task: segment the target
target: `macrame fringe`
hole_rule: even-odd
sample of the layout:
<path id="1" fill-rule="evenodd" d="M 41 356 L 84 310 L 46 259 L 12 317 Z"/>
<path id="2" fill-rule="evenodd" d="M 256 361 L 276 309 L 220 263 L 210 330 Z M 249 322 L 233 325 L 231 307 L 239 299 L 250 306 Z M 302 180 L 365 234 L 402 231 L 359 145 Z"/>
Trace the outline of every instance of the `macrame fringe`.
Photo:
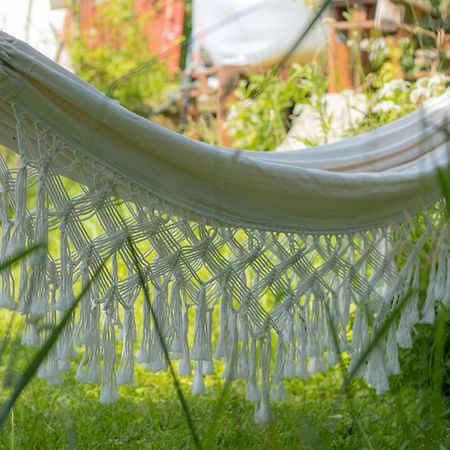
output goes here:
<path id="1" fill-rule="evenodd" d="M 178 364 L 179 376 L 193 376 L 192 393 L 205 393 L 205 376 L 215 374 L 214 358 L 224 362 L 224 380 L 245 379 L 247 401 L 255 402 L 255 421 L 265 422 L 271 419 L 270 401 L 281 401 L 286 395 L 285 378 L 307 378 L 338 363 L 340 351 L 350 353 L 350 369 L 381 393 L 389 389 L 388 376 L 400 373 L 398 347 L 411 348 L 417 324 L 433 322 L 439 302 L 450 303 L 450 240 L 444 204 L 440 203 L 424 213 L 427 219 L 420 224 L 412 221 L 349 235 L 288 234 L 235 228 L 219 224 L 208 224 L 200 217 L 196 222 L 174 212 L 173 208 L 94 162 L 80 180 L 78 193 L 72 195 L 52 161 L 58 151 L 83 166 L 83 156 L 36 123 L 18 113 L 17 134 L 22 159 L 18 169 L 11 169 L 0 159 L 0 215 L 2 236 L 0 254 L 2 264 L 28 246 L 40 244 L 40 248 L 21 260 L 18 269 L 2 271 L 0 306 L 25 314 L 24 345 L 41 345 L 48 333 L 39 330 L 53 328 L 75 302 L 75 292 L 85 291 L 78 308 L 38 372 L 51 384 L 61 382 L 61 372 L 69 370 L 76 347 L 84 349 L 75 376 L 81 383 L 101 383 L 100 402 L 109 403 L 118 399 L 117 385 L 133 383 L 135 342 L 139 344 L 136 360 L 152 373 L 167 370 L 167 356 Z M 379 331 L 406 296 L 403 308 L 365 360 L 361 359 Z M 126 237 L 131 237 L 141 266 L 138 274 Z M 92 285 L 91 278 L 103 260 L 108 262 Z M 135 313 L 138 308 L 142 310 L 142 328 L 136 329 Z M 118 195 L 118 186 L 128 182 L 128 196 Z M 55 253 L 48 244 L 59 238 L 59 248 Z M 123 280 L 119 271 L 122 265 L 129 271 Z M 142 279 L 150 298 L 143 296 Z M 429 269 L 428 279 L 423 279 L 424 267 Z M 19 283 L 13 283 L 13 275 L 19 274 Z M 420 295 L 426 284 L 425 299 Z M 425 247 L 431 259 L 425 260 Z M 95 227 L 101 230 L 92 236 Z"/>

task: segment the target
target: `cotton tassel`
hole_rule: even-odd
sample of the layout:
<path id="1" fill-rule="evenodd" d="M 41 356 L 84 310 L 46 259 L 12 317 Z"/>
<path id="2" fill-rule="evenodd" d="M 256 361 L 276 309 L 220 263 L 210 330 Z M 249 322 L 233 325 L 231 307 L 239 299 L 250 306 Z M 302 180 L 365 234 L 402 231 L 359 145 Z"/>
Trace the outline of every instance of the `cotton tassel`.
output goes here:
<path id="1" fill-rule="evenodd" d="M 395 323 L 391 323 L 388 334 L 387 339 L 386 347 L 387 359 L 387 363 L 386 368 L 388 375 L 398 375 L 400 372 L 400 368 L 398 356 L 397 340 L 396 335 L 396 330 Z"/>
<path id="2" fill-rule="evenodd" d="M 323 317 L 320 312 L 321 310 L 321 301 L 319 295 L 314 295 L 313 310 L 313 315 L 312 320 L 310 323 L 310 327 L 308 337 L 308 341 L 310 344 L 310 360 L 308 369 L 309 373 L 317 373 L 325 371 L 325 366 L 323 358 L 323 328 L 322 323 Z"/>
<path id="3" fill-rule="evenodd" d="M 230 350 L 229 327 L 228 319 L 229 317 L 231 305 L 231 297 L 227 286 L 227 282 L 223 281 L 221 284 L 220 293 L 220 307 L 219 314 L 220 326 L 218 342 L 216 348 L 215 352 L 215 356 L 217 359 L 226 360 L 229 354 Z"/>
<path id="4" fill-rule="evenodd" d="M 76 380 L 83 383 L 95 384 L 100 381 L 100 363 L 102 350 L 101 347 L 99 326 L 100 314 L 100 308 L 96 298 L 96 290 L 93 288 L 93 299 L 89 311 L 89 320 L 86 331 L 86 337 L 85 352 L 77 370 Z"/>
<path id="5" fill-rule="evenodd" d="M 179 376 L 191 376 L 192 372 L 191 373 L 190 361 L 189 346 L 188 341 L 189 319 L 189 307 L 186 303 L 185 308 L 183 315 L 183 333 L 182 338 L 183 336 L 182 345 L 183 349 L 182 353 L 182 357 L 179 364 Z"/>
<path id="6" fill-rule="evenodd" d="M 153 324 L 151 331 L 150 346 L 150 361 L 148 365 L 149 370 L 155 373 L 161 371 L 167 370 L 167 362 L 164 351 L 165 340 L 167 333 L 167 290 L 168 280 L 166 280 L 160 285 L 155 285 L 154 301 L 152 305 L 154 317 Z"/>
<path id="7" fill-rule="evenodd" d="M 22 337 L 21 343 L 25 346 L 34 346 L 39 345 L 40 342 L 39 337 L 37 330 L 37 326 L 35 322 L 31 322 L 28 317 L 25 324 L 25 331 Z"/>
<path id="8" fill-rule="evenodd" d="M 112 297 L 108 298 L 108 293 L 107 298 L 103 308 L 102 341 L 102 347 L 103 365 L 101 381 L 101 386 L 100 403 L 111 403 L 118 400 L 119 396 L 117 390 L 115 368 L 116 351 L 115 344 L 114 313 L 114 308 L 112 303 L 113 299 Z"/>
<path id="9" fill-rule="evenodd" d="M 396 335 L 398 345 L 403 348 L 412 348 L 412 337 L 411 335 L 413 328 L 419 320 L 418 314 L 419 288 L 419 266 L 417 265 L 414 272 L 411 289 L 411 295 L 402 309 L 400 319 Z"/>
<path id="10" fill-rule="evenodd" d="M 434 288 L 436 280 L 436 272 L 437 272 L 435 263 L 433 263 L 431 268 L 425 302 L 423 306 L 420 323 L 425 324 L 433 324 L 435 317 L 435 290 Z"/>
<path id="11" fill-rule="evenodd" d="M 331 314 L 325 314 L 324 321 L 325 326 L 326 324 L 327 349 L 327 366 L 331 367 L 337 364 L 338 360 L 338 351 L 337 346 L 340 344 L 334 340 L 338 338 L 338 330 L 337 317 L 331 315 Z"/>
<path id="12" fill-rule="evenodd" d="M 215 371 L 214 364 L 212 359 L 204 361 L 203 362 L 203 366 L 202 370 L 204 375 L 214 375 Z M 207 309 L 206 317 L 208 334 L 208 342 L 212 343 L 212 311 L 211 309 Z"/>
<path id="13" fill-rule="evenodd" d="M 192 389 L 192 393 L 195 394 L 201 394 L 205 393 L 205 388 L 203 376 L 203 361 L 199 360 L 201 361 L 196 361 L 194 364 L 194 379 Z"/>
<path id="14" fill-rule="evenodd" d="M 359 358 L 368 347 L 368 326 L 367 319 L 366 315 L 364 311 L 363 305 L 359 304 L 357 305 L 355 321 L 353 326 L 352 341 L 351 345 L 352 347 L 352 353 L 350 362 L 349 367 L 349 371 L 353 370 Z M 358 375 L 362 375 L 364 371 L 363 367 L 364 365 L 363 363 L 358 370 Z"/>
<path id="15" fill-rule="evenodd" d="M 70 252 L 67 235 L 66 226 L 66 219 L 63 219 L 60 226 L 60 248 L 61 256 L 60 261 L 61 265 L 60 274 L 60 288 L 58 300 L 55 305 L 57 310 L 64 312 L 68 310 L 72 305 L 74 300 L 73 287 L 73 263 L 70 259 Z"/>
<path id="16" fill-rule="evenodd" d="M 137 353 L 137 361 L 142 364 L 148 364 L 150 361 L 150 341 L 151 337 L 150 316 L 150 306 L 149 304 L 150 300 L 144 297 L 143 306 L 143 325 L 141 345 Z"/>
<path id="17" fill-rule="evenodd" d="M 90 284 L 89 267 L 89 258 L 85 257 L 82 262 L 80 267 L 82 290 L 84 293 L 80 301 L 80 310 L 79 319 L 75 327 L 74 342 L 77 345 L 90 345 L 89 332 L 91 309 L 92 306 L 91 297 L 93 290 Z"/>
<path id="18" fill-rule="evenodd" d="M 284 367 L 284 378 L 292 378 L 296 376 L 295 369 L 297 363 L 297 359 L 294 326 L 294 318 L 292 313 L 287 313 L 285 332 L 284 336 L 284 340 L 286 348 L 286 356 Z"/>
<path id="19" fill-rule="evenodd" d="M 66 371 L 70 370 L 70 365 L 69 361 L 75 354 L 73 346 L 73 332 L 74 318 L 72 314 L 62 331 L 57 343 L 57 363 L 59 371 Z M 67 291 L 72 293 L 72 301 L 73 303 L 72 278 L 73 265 L 70 262 L 67 266 L 68 274 L 68 280 L 70 280 L 70 289 Z M 55 292 L 53 289 L 52 296 L 52 301 L 51 305 L 53 314 L 57 315 L 56 308 L 58 301 L 55 301 Z M 58 278 L 57 270 L 53 275 L 56 288 L 56 283 L 59 284 L 59 293 L 63 289 Z M 61 321 L 65 314 L 61 312 L 58 314 Z"/>
<path id="20" fill-rule="evenodd" d="M 78 382 L 88 384 L 97 384 L 100 380 L 100 371 L 101 349 L 99 345 L 89 345 L 85 347 L 85 351 L 76 373 L 75 378 Z"/>
<path id="21" fill-rule="evenodd" d="M 117 382 L 119 385 L 130 384 L 133 382 L 134 365 L 133 350 L 133 343 L 135 338 L 134 334 L 134 312 L 132 306 L 125 308 L 124 315 L 123 334 L 124 332 L 123 340 L 123 344 L 121 357 L 117 373 Z"/>
<path id="22" fill-rule="evenodd" d="M 237 364 L 237 377 L 245 380 L 248 376 L 248 369 L 249 363 L 248 358 L 249 358 L 248 354 L 249 350 L 248 348 L 249 338 L 248 321 L 246 309 L 245 307 L 239 312 L 238 317 L 240 326 L 239 327 L 238 337 L 241 342 L 241 346 L 238 357 Z"/>
<path id="23" fill-rule="evenodd" d="M 46 205 L 46 180 L 45 167 L 41 167 L 39 172 L 38 181 L 38 185 L 36 197 L 36 212 L 35 229 L 34 244 L 39 244 L 45 246 L 34 252 L 30 258 L 32 265 L 32 281 L 31 285 L 32 291 L 29 290 L 30 306 L 30 314 L 33 319 L 37 319 L 46 315 L 48 308 L 48 291 L 46 275 L 47 271 L 47 254 L 48 232 L 48 211 Z"/>
<path id="24" fill-rule="evenodd" d="M 27 259 L 25 256 L 20 259 L 20 273 L 19 290 L 17 310 L 20 314 L 25 314 L 29 313 L 29 309 L 27 300 L 28 280 L 28 274 Z"/>
<path id="25" fill-rule="evenodd" d="M 15 190 L 16 212 L 14 222 L 14 229 L 11 238 L 8 243 L 7 252 L 7 256 L 12 256 L 23 250 L 25 246 L 27 235 L 27 176 L 28 178 L 27 169 L 27 165 L 23 157 L 21 164 L 18 170 L 15 185 Z"/>
<path id="26" fill-rule="evenodd" d="M 237 374 L 238 340 L 238 336 L 237 319 L 235 311 L 231 310 L 230 312 L 228 322 L 229 320 L 230 344 L 230 352 L 227 359 L 224 372 L 222 376 L 224 380 L 231 381 L 237 379 Z"/>
<path id="27" fill-rule="evenodd" d="M 50 350 L 46 358 L 39 368 L 37 376 L 46 380 L 49 385 L 56 385 L 62 382 L 58 365 L 57 350 L 57 346 L 53 346 Z M 49 266 L 49 283 L 51 284 L 50 295 L 50 310 L 46 320 L 47 324 L 47 335 L 49 334 L 49 330 L 54 329 L 56 325 L 56 311 L 54 307 L 56 302 L 57 278 L 57 271 L 53 260 Z M 61 333 L 59 340 L 63 339 L 64 337 Z"/>
<path id="28" fill-rule="evenodd" d="M 191 353 L 192 359 L 199 361 L 208 361 L 212 359 L 211 343 L 209 337 L 207 322 L 207 317 L 206 289 L 203 284 L 199 290 L 195 317 L 194 344 Z"/>
<path id="29" fill-rule="evenodd" d="M 446 292 L 446 287 L 448 275 L 447 270 L 447 260 L 449 257 L 449 252 L 447 240 L 445 234 L 440 240 L 439 249 L 440 247 L 439 255 L 437 263 L 437 267 L 435 280 L 434 287 L 434 295 L 435 299 L 441 301 L 445 298 Z"/>
<path id="30" fill-rule="evenodd" d="M 285 363 L 284 346 L 283 336 L 280 333 L 277 337 L 277 342 L 275 354 L 275 361 L 272 379 L 271 399 L 275 401 L 280 401 L 285 398 L 287 394 L 284 387 L 283 379 L 284 367 Z"/>
<path id="31" fill-rule="evenodd" d="M 372 350 L 369 355 L 364 377 L 366 382 L 374 387 L 378 395 L 382 394 L 389 390 L 389 384 L 385 364 L 385 355 L 384 342 L 381 340 Z M 376 334 L 376 326 L 373 333 Z"/>
<path id="32" fill-rule="evenodd" d="M 310 377 L 307 368 L 307 329 L 304 319 L 303 321 L 301 317 L 298 324 L 298 338 L 297 355 L 296 362 L 297 360 L 296 376 L 304 380 L 309 380 Z"/>
<path id="33" fill-rule="evenodd" d="M 261 342 L 260 347 L 261 371 L 261 398 L 259 406 L 256 404 L 255 415 L 255 423 L 265 423 L 269 422 L 271 418 L 271 414 L 269 396 L 269 387 L 270 383 L 269 379 L 270 375 L 271 349 L 271 343 L 270 332 L 268 332 L 265 342 Z"/>
<path id="34" fill-rule="evenodd" d="M 0 263 L 6 263 L 8 258 L 7 254 L 8 252 L 8 244 L 10 240 L 10 236 L 13 223 L 10 219 L 9 214 L 10 216 L 9 210 L 10 206 L 9 201 L 9 185 L 11 181 L 10 171 L 6 171 L 5 180 L 3 186 L 3 192 L 1 197 L 0 210 L 0 218 L 2 222 L 2 247 L 0 253 Z M 0 299 L 0 307 L 12 310 L 16 309 L 15 308 L 14 296 L 11 290 L 11 285 L 10 281 L 12 275 L 10 267 L 5 267 L 2 271 L 1 275 L 2 279 L 2 289 Z"/>
<path id="35" fill-rule="evenodd" d="M 343 292 L 339 302 L 338 303 L 338 308 L 340 320 L 341 328 L 341 339 L 339 343 L 339 352 L 348 351 L 350 348 L 346 334 L 347 329 L 349 320 L 350 309 L 350 305 L 352 300 L 353 293 L 352 292 L 351 283 L 345 282 L 343 287 L 341 290 Z"/>
<path id="36" fill-rule="evenodd" d="M 251 340 L 250 345 L 249 368 L 247 381 L 246 386 L 246 400 L 255 402 L 260 401 L 261 397 L 261 393 L 258 387 L 257 378 L 257 363 L 256 342 L 256 338 L 252 337 Z"/>
<path id="37" fill-rule="evenodd" d="M 61 371 L 70 371 L 70 359 L 75 356 L 73 345 L 73 317 L 71 317 L 61 333 L 61 337 L 58 341 L 57 346 L 57 351 L 58 369 Z M 64 315 L 60 313 L 60 321 Z"/>
<path id="38" fill-rule="evenodd" d="M 171 301 L 170 305 L 171 309 L 171 322 L 172 336 L 170 349 L 171 353 L 171 359 L 180 359 L 182 355 L 183 348 L 182 339 L 183 330 L 182 307 L 182 302 L 181 295 L 182 285 L 181 276 L 177 276 L 173 284 L 171 292 Z"/>

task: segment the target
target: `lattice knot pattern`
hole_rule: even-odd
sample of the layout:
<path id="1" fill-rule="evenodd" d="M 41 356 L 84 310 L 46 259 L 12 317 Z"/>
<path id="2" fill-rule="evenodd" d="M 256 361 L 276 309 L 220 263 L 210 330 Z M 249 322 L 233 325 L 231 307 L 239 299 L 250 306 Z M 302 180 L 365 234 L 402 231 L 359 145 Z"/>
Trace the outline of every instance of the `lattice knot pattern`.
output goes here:
<path id="1" fill-rule="evenodd" d="M 4 95 L 2 109 L 13 113 L 14 128 L 7 128 L 21 159 L 11 154 L 0 160 L 0 209 L 2 233 L 0 256 L 4 263 L 25 248 L 37 248 L 18 261 L 18 267 L 3 269 L 0 306 L 26 315 L 24 345 L 40 345 L 83 292 L 76 314 L 71 317 L 38 373 L 50 383 L 59 383 L 62 372 L 67 371 L 77 348 L 83 355 L 75 376 L 82 383 L 101 383 L 101 401 L 107 403 L 118 399 L 118 385 L 132 383 L 135 359 L 151 372 L 166 371 L 169 360 L 176 360 L 180 377 L 193 374 L 193 393 L 205 392 L 204 375 L 214 374 L 218 359 L 224 361 L 223 379 L 246 379 L 246 398 L 256 403 L 256 421 L 268 420 L 270 399 L 277 401 L 285 397 L 284 378 L 304 378 L 337 364 L 341 351 L 350 355 L 350 370 L 358 373 L 381 394 L 389 388 L 388 375 L 400 373 L 398 347 L 411 348 L 415 324 L 434 322 L 436 302 L 449 302 L 450 286 L 449 232 L 446 205 L 441 194 L 419 204 L 414 213 L 397 214 L 401 219 L 369 227 L 359 226 L 356 209 L 354 231 L 288 230 L 280 228 L 242 226 L 206 216 L 160 197 L 101 158 L 90 157 L 84 149 L 91 144 L 75 145 L 47 120 Z M 417 145 L 430 145 L 423 151 L 443 156 L 448 150 L 448 102 L 436 126 Z M 407 157 L 402 166 L 405 171 L 410 162 Z M 149 179 L 154 177 L 149 163 Z M 378 333 L 388 323 L 385 333 Z"/>

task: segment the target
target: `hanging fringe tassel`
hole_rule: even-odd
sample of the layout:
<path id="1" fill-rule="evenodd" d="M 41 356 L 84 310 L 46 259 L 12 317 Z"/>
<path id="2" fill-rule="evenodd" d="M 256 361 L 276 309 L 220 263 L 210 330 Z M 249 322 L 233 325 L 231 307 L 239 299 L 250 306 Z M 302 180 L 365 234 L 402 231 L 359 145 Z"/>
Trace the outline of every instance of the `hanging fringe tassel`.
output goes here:
<path id="1" fill-rule="evenodd" d="M 4 178 L 2 181 L 2 191 L 0 201 L 0 219 L 2 222 L 2 243 L 0 253 L 0 263 L 5 264 L 8 259 L 8 247 L 10 239 L 11 230 L 13 226 L 13 222 L 10 219 L 10 205 L 9 198 L 10 194 L 11 176 L 10 171 L 6 171 L 4 174 Z M 0 307 L 12 310 L 16 309 L 15 308 L 14 294 L 11 289 L 11 268 L 8 266 L 2 270 L 1 276 L 2 282 L 2 287 L 0 299 Z"/>
<path id="2" fill-rule="evenodd" d="M 252 336 L 250 342 L 249 368 L 247 381 L 246 386 L 246 399 L 249 401 L 258 402 L 261 398 L 261 393 L 258 386 L 257 375 L 257 361 L 256 342 L 256 338 Z"/>
<path id="3" fill-rule="evenodd" d="M 188 339 L 189 321 L 189 306 L 186 302 L 183 315 L 183 323 L 182 346 L 182 356 L 179 365 L 179 376 L 191 376 L 192 373 L 190 363 L 190 356 Z"/>
<path id="4" fill-rule="evenodd" d="M 47 254 L 48 232 L 48 210 L 46 206 L 46 169 L 44 165 L 39 168 L 38 185 L 36 199 L 36 214 L 35 227 L 34 244 L 44 246 L 33 253 L 30 257 L 32 268 L 30 287 L 28 291 L 28 299 L 30 307 L 30 315 L 32 319 L 37 319 L 45 316 L 48 311 L 48 285 L 46 276 L 47 272 Z"/>
<path id="5" fill-rule="evenodd" d="M 260 342 L 260 355 L 261 377 L 261 397 L 259 405 L 256 405 L 255 412 L 255 423 L 266 423 L 270 421 L 271 417 L 270 403 L 269 399 L 270 375 L 270 368 L 272 347 L 270 333 L 269 331 L 266 338 Z"/>
<path id="6" fill-rule="evenodd" d="M 283 378 L 284 368 L 285 364 L 284 345 L 283 337 L 280 333 L 277 337 L 277 341 L 275 353 L 275 361 L 272 378 L 272 387 L 270 395 L 271 399 L 275 401 L 280 401 L 285 398 L 287 394 L 284 387 Z"/>
<path id="7" fill-rule="evenodd" d="M 116 352 L 115 345 L 114 310 L 112 302 L 113 298 L 110 292 L 102 306 L 103 323 L 102 326 L 102 349 L 103 365 L 101 381 L 101 386 L 100 403 L 111 403 L 119 399 L 119 396 L 117 390 L 115 368 Z"/>

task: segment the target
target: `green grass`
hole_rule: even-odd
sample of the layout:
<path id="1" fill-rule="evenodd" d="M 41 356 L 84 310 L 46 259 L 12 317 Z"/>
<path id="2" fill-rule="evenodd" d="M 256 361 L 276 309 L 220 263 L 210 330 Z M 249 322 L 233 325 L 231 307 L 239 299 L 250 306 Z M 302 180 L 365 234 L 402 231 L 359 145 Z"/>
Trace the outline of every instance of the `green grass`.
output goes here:
<path id="1" fill-rule="evenodd" d="M 267 426 L 256 426 L 253 420 L 253 405 L 246 401 L 243 382 L 234 382 L 220 407 L 222 414 L 210 448 L 225 449 L 358 449 L 366 448 L 385 449 L 409 448 L 418 449 L 444 448 L 450 444 L 448 416 L 450 405 L 446 404 L 437 423 L 432 420 L 433 387 L 418 389 L 413 382 L 398 379 L 390 393 L 380 396 L 357 380 L 351 388 L 351 407 L 341 391 L 342 379 L 339 369 L 331 369 L 327 373 L 315 376 L 307 383 L 298 380 L 287 382 L 289 396 L 285 401 L 273 405 L 274 422 Z M 43 380 L 36 378 L 29 384 L 14 407 L 14 423 L 9 419 L 0 435 L 0 448 L 12 448 L 11 433 L 14 432 L 14 449 L 63 449 L 67 448 L 92 449 L 193 449 L 191 436 L 170 375 L 166 373 L 152 374 L 137 366 L 134 386 L 120 387 L 121 399 L 116 403 L 107 406 L 99 403 L 99 387 L 79 384 L 74 379 L 74 371 L 69 372 L 60 386 L 50 386 Z M 207 377 L 207 394 L 200 396 L 190 394 L 190 379 L 181 379 L 180 384 L 190 408 L 190 412 L 202 441 L 217 405 L 223 384 L 219 377 Z M 2 392 L 2 404 L 9 393 L 5 388 Z M 367 444 L 364 435 L 368 437 L 371 448 Z M 19 354 L 24 359 L 27 351 Z"/>

